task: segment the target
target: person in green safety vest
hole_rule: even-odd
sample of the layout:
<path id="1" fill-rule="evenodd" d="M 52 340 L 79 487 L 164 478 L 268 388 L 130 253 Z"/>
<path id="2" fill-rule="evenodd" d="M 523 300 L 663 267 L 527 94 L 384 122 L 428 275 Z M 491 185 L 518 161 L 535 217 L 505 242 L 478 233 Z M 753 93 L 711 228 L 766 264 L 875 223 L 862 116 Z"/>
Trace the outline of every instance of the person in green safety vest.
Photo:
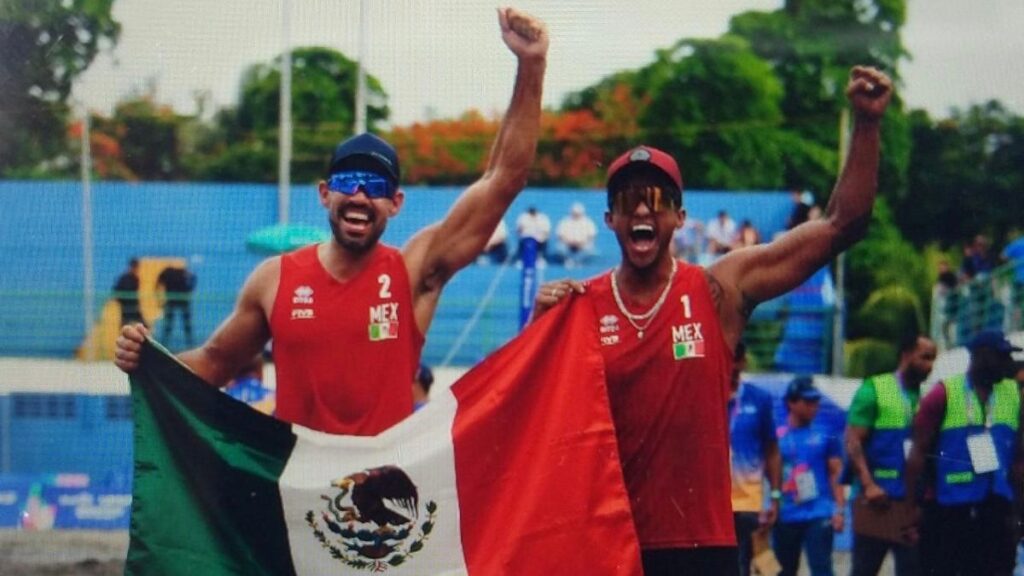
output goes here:
<path id="1" fill-rule="evenodd" d="M 861 497 L 880 510 L 888 507 L 890 500 L 902 500 L 905 495 L 903 480 L 906 456 L 909 450 L 912 422 L 919 403 L 921 385 L 931 372 L 937 353 L 936 344 L 926 336 L 914 333 L 900 343 L 899 363 L 895 371 L 866 378 L 855 394 L 847 415 L 845 442 L 847 454 Z M 854 533 L 851 576 L 877 576 L 888 550 L 893 550 L 897 576 L 916 576 L 919 572 L 916 546 L 908 542 L 901 544 L 862 534 Z"/>
<path id="2" fill-rule="evenodd" d="M 967 373 L 948 378 L 934 387 L 922 400 L 914 422 L 912 447 L 908 459 L 904 482 L 906 493 L 916 499 L 922 496 L 918 486 L 927 456 L 934 459 L 934 499 L 925 507 L 919 524 L 922 573 L 954 576 L 963 575 L 1008 576 L 1013 572 L 1015 541 L 1012 519 L 1015 481 L 1010 477 L 1019 461 L 1020 394 L 1013 376 L 1015 365 L 1012 353 L 1022 350 L 1010 343 L 1000 330 L 978 332 L 968 343 L 970 358 Z"/>

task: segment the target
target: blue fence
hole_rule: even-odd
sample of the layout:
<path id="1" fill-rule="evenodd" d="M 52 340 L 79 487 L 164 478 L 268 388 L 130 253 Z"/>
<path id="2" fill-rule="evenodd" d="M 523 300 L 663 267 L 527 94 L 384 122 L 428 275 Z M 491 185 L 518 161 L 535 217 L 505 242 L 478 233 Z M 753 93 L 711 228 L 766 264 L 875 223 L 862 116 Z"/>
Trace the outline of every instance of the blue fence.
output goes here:
<path id="1" fill-rule="evenodd" d="M 99 183 L 92 186 L 95 300 L 89 303 L 97 318 L 115 280 L 131 256 L 187 258 L 198 279 L 193 306 L 193 321 L 196 338 L 202 340 L 230 312 L 236 293 L 251 270 L 264 256 L 247 251 L 244 239 L 252 232 L 276 222 L 276 187 L 269 185 L 178 183 Z M 81 186 L 76 182 L 0 181 L 0 205 L 4 210 L 0 232 L 0 330 L 0 355 L 70 357 L 90 329 L 85 324 Z M 518 197 L 505 217 L 514 242 L 514 219 L 531 205 L 548 214 L 554 224 L 567 214 L 572 203 L 579 201 L 598 224 L 596 255 L 586 267 L 569 270 L 553 265 L 541 273 L 549 278 L 567 276 L 578 278 L 596 274 L 615 264 L 619 251 L 613 235 L 601 223 L 606 201 L 602 190 L 528 188 Z M 495 266 L 473 266 L 457 275 L 444 292 L 423 356 L 426 363 L 436 364 L 446 357 L 495 275 Z M 767 239 L 782 228 L 793 204 L 787 192 L 728 192 L 686 191 L 685 201 L 689 216 L 706 222 L 724 208 L 738 221 L 749 218 Z M 470 366 L 516 333 L 518 274 L 504 274 L 492 299 L 451 363 Z M 401 214 L 390 222 L 383 240 L 400 246 L 420 228 L 443 217 L 462 189 L 451 187 L 410 187 Z M 328 228 L 313 184 L 292 187 L 290 211 L 292 222 Z M 172 350 L 185 343 L 172 340 Z"/>

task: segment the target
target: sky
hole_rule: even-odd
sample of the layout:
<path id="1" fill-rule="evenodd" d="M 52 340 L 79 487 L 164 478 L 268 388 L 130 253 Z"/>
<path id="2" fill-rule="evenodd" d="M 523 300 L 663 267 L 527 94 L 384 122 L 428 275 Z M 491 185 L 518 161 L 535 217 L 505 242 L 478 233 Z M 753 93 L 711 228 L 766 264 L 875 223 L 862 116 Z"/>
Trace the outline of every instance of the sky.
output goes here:
<path id="1" fill-rule="evenodd" d="M 206 94 L 214 109 L 235 104 L 243 71 L 251 64 L 268 62 L 282 51 L 285 41 L 282 0 L 175 0 L 122 0 L 114 4 L 114 17 L 122 24 L 122 35 L 116 48 L 100 55 L 78 81 L 73 96 L 92 110 L 109 114 L 117 100 L 154 90 L 157 101 L 188 115 L 196 111 L 197 95 Z M 388 95 L 392 124 L 399 125 L 436 118 L 454 117 L 471 108 L 499 115 L 508 103 L 515 72 L 515 59 L 501 41 L 494 3 L 471 0 L 368 0 L 365 61 L 368 72 L 380 79 Z M 902 95 L 911 108 L 925 108 L 935 117 L 946 117 L 951 109 L 998 98 L 1016 114 L 1024 114 L 1024 0 L 909 0 L 903 41 L 913 58 L 901 65 Z M 544 99 L 545 106 L 557 107 L 567 93 L 587 87 L 615 71 L 643 66 L 653 60 L 654 52 L 684 38 L 714 38 L 725 32 L 730 16 L 748 10 L 775 10 L 782 0 L 640 0 L 629 2 L 618 0 L 524 0 L 514 5 L 544 19 L 551 35 Z M 358 53 L 359 0 L 289 0 L 291 46 L 330 46 L 355 59 Z"/>

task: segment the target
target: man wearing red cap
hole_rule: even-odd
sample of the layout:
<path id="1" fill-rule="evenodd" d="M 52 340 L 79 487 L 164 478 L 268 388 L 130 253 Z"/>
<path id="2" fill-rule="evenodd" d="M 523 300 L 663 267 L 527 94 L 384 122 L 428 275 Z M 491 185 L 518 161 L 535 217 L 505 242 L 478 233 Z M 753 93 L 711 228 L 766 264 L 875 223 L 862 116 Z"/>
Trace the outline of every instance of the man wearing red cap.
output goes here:
<path id="1" fill-rule="evenodd" d="M 584 283 L 565 280 L 545 284 L 537 296 L 535 314 L 539 315 L 570 293 L 584 294 L 597 308 L 606 367 L 608 392 L 619 442 L 619 452 L 647 574 L 736 574 L 738 566 L 730 493 L 729 446 L 726 405 L 729 398 L 732 355 L 754 306 L 791 290 L 865 235 L 877 187 L 880 122 L 893 91 L 889 77 L 873 68 L 854 67 L 845 93 L 856 117 L 849 154 L 824 218 L 804 223 L 769 243 L 731 251 L 706 269 L 675 260 L 669 251 L 673 232 L 683 225 L 682 178 L 675 160 L 665 152 L 645 146 L 636 147 L 616 159 L 608 169 L 606 225 L 615 233 L 623 255 L 619 267 Z"/>
<path id="2" fill-rule="evenodd" d="M 233 312 L 201 347 L 182 353 L 179 358 L 205 380 L 221 387 L 273 337 L 273 351 L 277 374 L 277 416 L 286 421 L 334 434 L 376 435 L 413 413 L 413 399 L 410 385 L 419 364 L 424 339 L 445 284 L 456 272 L 476 259 L 505 212 L 525 184 L 539 135 L 543 77 L 549 38 L 544 24 L 528 14 L 507 7 L 497 11 L 503 40 L 519 61 L 512 100 L 492 148 L 486 172 L 461 195 L 443 220 L 416 233 L 401 250 L 379 243 L 389 219 L 398 214 L 404 202 L 398 159 L 393 147 L 376 136 L 362 133 L 339 144 L 317 191 L 332 228 L 333 240 L 264 261 L 245 282 Z M 115 364 L 127 373 L 135 370 L 147 332 L 141 324 L 126 326 L 118 340 Z"/>

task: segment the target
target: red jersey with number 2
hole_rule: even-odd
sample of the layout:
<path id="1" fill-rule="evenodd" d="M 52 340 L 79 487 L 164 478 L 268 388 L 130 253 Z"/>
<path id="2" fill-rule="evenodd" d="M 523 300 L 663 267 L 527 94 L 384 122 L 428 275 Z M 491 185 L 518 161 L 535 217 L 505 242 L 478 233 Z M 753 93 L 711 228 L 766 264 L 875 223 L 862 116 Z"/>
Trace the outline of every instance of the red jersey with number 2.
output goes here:
<path id="1" fill-rule="evenodd" d="M 727 411 L 733 356 L 725 342 L 703 268 L 678 262 L 678 269 L 665 302 L 641 335 L 622 313 L 614 299 L 609 272 L 588 281 L 586 294 L 595 303 L 606 370 L 608 393 L 617 434 L 621 461 L 641 549 L 687 548 L 701 546 L 732 546 L 736 544 L 730 497 L 729 447 Z M 634 314 L 645 312 L 627 299 L 625 305 Z"/>
<path id="2" fill-rule="evenodd" d="M 276 416 L 286 421 L 329 433 L 356 435 L 376 435 L 412 414 L 411 384 L 418 366 L 424 339 L 415 323 L 409 278 L 401 253 L 393 247 L 382 245 L 375 247 L 366 267 L 353 278 L 344 282 L 334 279 L 320 263 L 316 244 L 282 256 L 280 281 L 270 321 L 277 378 Z"/>

